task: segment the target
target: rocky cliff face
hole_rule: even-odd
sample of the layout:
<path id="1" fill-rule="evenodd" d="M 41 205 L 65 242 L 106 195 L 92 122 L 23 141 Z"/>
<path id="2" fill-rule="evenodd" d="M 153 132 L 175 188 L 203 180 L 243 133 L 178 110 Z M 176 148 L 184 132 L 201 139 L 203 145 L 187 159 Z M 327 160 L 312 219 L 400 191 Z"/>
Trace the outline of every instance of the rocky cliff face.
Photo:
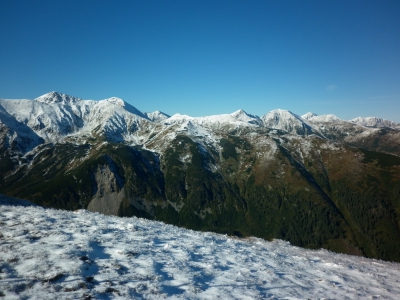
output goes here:
<path id="1" fill-rule="evenodd" d="M 110 215 L 118 215 L 120 206 L 125 197 L 124 189 L 120 178 L 118 178 L 118 175 L 111 170 L 109 164 L 104 166 L 98 166 L 98 169 L 94 173 L 95 188 L 94 189 L 94 197 L 89 203 L 87 207 L 88 210 L 94 212 L 99 212 L 103 214 Z"/>

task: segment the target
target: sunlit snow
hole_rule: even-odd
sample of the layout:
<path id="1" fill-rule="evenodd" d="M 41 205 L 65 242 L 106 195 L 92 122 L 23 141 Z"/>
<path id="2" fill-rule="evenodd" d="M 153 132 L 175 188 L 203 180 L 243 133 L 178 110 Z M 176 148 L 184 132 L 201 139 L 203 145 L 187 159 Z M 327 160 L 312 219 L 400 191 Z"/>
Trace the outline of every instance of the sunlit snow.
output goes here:
<path id="1" fill-rule="evenodd" d="M 398 299 L 400 292 L 400 264 L 332 253 L 325 250 L 312 251 L 299 248 L 279 240 L 268 242 L 257 238 L 239 239 L 212 233 L 201 233 L 139 218 L 122 218 L 106 216 L 81 210 L 73 212 L 36 207 L 12 206 L 0 201 L 0 258 L 0 295 L 5 299 L 129 299 L 133 298 L 154 299 L 256 299 L 301 299 L 305 298 L 364 299 L 371 298 Z"/>

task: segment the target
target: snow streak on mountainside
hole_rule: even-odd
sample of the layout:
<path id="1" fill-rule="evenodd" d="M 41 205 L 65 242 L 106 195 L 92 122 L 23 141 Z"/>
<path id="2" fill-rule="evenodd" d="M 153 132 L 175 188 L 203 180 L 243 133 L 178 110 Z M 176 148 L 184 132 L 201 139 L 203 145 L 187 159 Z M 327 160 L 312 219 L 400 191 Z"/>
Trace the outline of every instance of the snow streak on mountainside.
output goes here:
<path id="1" fill-rule="evenodd" d="M 110 217 L 81 210 L 72 212 L 28 206 L 24 202 L 0 196 L 0 297 L 7 299 L 174 299 L 307 299 L 311 298 L 346 299 L 362 299 L 373 298 L 396 299 L 400 293 L 400 264 L 331 253 L 325 250 L 312 251 L 292 246 L 287 242 L 276 240 L 269 242 L 257 238 L 239 239 L 212 233 L 201 233 L 144 219 Z"/>

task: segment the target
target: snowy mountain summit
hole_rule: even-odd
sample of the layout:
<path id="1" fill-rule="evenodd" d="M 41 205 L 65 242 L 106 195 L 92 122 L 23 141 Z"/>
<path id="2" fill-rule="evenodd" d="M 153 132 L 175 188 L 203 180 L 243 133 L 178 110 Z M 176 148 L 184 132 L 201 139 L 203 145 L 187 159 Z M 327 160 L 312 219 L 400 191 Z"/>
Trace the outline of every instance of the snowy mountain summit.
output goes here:
<path id="1" fill-rule="evenodd" d="M 307 113 L 301 116 L 303 119 L 308 120 L 312 119 L 313 117 L 317 116 L 317 114 L 310 112 Z"/>
<path id="2" fill-rule="evenodd" d="M 242 109 L 240 109 L 231 114 L 231 116 L 240 121 L 250 123 L 248 124 L 253 124 L 258 125 L 262 124 L 260 117 L 250 114 L 246 112 Z"/>
<path id="3" fill-rule="evenodd" d="M 151 112 L 144 113 L 146 117 L 150 120 L 154 122 L 161 122 L 171 117 L 171 116 L 162 112 L 158 110 Z"/>
<path id="4" fill-rule="evenodd" d="M 307 116 L 309 121 L 314 123 L 317 122 L 328 122 L 335 123 L 343 120 L 341 120 L 341 119 L 336 116 L 332 114 L 318 115 L 314 114 L 312 117 L 308 116 Z"/>
<path id="5" fill-rule="evenodd" d="M 308 112 L 308 113 L 301 116 L 304 119 L 313 122 L 331 122 L 344 121 L 332 114 L 318 115 L 314 113 Z"/>
<path id="6" fill-rule="evenodd" d="M 380 128 L 384 127 L 393 128 L 400 128 L 400 123 L 395 123 L 395 122 L 380 118 L 372 117 L 365 117 L 367 118 L 362 117 L 358 117 L 351 120 L 349 121 L 351 122 L 362 126 Z"/>
<path id="7" fill-rule="evenodd" d="M 120 98 L 116 97 L 112 97 L 105 100 L 113 104 L 120 106 L 125 106 L 125 102 Z"/>
<path id="8" fill-rule="evenodd" d="M 76 103 L 78 101 L 82 100 L 82 99 L 53 91 L 54 92 L 47 93 L 33 100 L 49 104 L 59 103 L 64 104 Z"/>
<path id="9" fill-rule="evenodd" d="M 261 118 L 263 122 L 265 127 L 283 130 L 289 133 L 294 134 L 307 135 L 314 134 L 318 133 L 318 129 L 313 127 L 308 121 L 295 114 L 287 110 L 277 109 L 268 113 Z"/>

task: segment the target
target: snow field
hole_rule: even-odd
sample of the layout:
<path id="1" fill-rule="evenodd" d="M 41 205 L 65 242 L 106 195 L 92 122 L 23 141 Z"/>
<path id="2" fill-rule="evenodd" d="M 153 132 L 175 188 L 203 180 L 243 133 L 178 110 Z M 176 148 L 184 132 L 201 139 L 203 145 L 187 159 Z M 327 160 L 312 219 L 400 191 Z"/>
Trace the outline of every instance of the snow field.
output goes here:
<path id="1" fill-rule="evenodd" d="M 112 217 L 80 210 L 73 212 L 33 207 L 2 205 L 0 209 L 0 294 L 3 299 L 213 299 L 299 299 L 310 298 L 347 299 L 400 299 L 400 264 L 332 253 L 325 250 L 312 251 L 292 246 L 287 242 L 276 240 L 269 242 L 258 238 L 238 239 L 212 233 L 201 233 L 146 219 Z"/>

